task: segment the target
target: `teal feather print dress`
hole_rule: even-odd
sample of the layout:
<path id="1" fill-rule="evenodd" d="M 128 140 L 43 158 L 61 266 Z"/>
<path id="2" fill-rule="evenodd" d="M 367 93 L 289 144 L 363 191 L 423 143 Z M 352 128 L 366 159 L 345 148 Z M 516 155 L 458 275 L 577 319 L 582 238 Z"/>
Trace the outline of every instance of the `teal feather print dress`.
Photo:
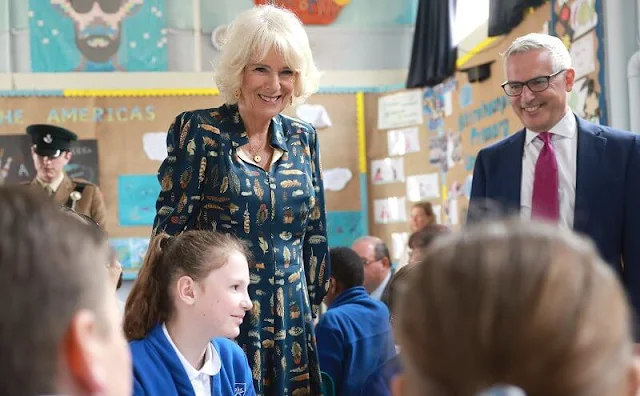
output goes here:
<path id="1" fill-rule="evenodd" d="M 329 271 L 324 192 L 321 175 L 318 140 L 315 129 L 307 123 L 282 115 L 274 116 L 270 126 L 270 137 L 275 159 L 268 172 L 253 163 L 239 148 L 249 141 L 236 105 L 225 105 L 219 108 L 198 110 L 180 114 L 169 129 L 167 139 L 168 155 L 157 172 L 162 189 L 157 201 L 157 213 L 154 223 L 154 233 L 163 231 L 172 235 L 191 229 L 203 229 L 234 234 L 250 244 L 254 264 L 250 271 L 251 284 L 248 290 L 254 307 L 246 316 L 237 341 L 246 353 L 251 367 L 257 395 L 297 396 L 322 394 L 315 340 L 313 320 L 326 293 Z"/>

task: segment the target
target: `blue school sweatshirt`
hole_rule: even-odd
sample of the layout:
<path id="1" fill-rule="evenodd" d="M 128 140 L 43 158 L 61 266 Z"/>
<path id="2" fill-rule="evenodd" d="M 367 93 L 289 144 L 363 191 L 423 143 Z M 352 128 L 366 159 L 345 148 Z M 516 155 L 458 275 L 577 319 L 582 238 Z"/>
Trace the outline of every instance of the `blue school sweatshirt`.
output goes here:
<path id="1" fill-rule="evenodd" d="M 176 353 L 164 334 L 161 324 L 157 324 L 144 339 L 129 342 L 133 363 L 134 387 L 134 396 L 195 396 L 194 391 L 190 381 Z M 211 385 L 212 395 L 219 396 L 255 396 L 251 371 L 246 356 L 241 348 L 233 341 L 223 338 L 217 338 L 212 341 L 213 348 L 217 351 L 221 361 L 221 368 L 219 373 L 211 378 Z"/>
<path id="2" fill-rule="evenodd" d="M 320 369 L 325 372 L 333 379 L 335 386 L 335 394 L 349 396 L 360 395 L 367 380 L 371 381 L 371 376 L 382 375 L 379 368 L 396 355 L 395 344 L 393 339 L 388 310 L 384 303 L 373 299 L 368 294 L 363 286 L 347 289 L 336 298 L 320 320 L 316 328 L 317 346 L 319 357 Z"/>

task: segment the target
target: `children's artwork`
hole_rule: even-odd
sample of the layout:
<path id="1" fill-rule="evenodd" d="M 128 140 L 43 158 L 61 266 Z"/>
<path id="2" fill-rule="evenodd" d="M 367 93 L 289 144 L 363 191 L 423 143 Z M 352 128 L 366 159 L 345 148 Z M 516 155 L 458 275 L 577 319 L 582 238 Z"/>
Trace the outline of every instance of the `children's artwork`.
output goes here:
<path id="1" fill-rule="evenodd" d="M 467 178 L 466 176 L 464 186 L 463 188 L 464 192 L 464 196 L 468 199 L 470 199 L 471 192 L 472 186 L 473 176 L 471 175 L 467 175 Z"/>
<path id="2" fill-rule="evenodd" d="M 439 177 L 438 173 L 432 173 L 426 174 L 407 176 L 407 199 L 412 202 L 417 202 L 440 197 L 440 192 Z"/>
<path id="3" fill-rule="evenodd" d="M 442 135 L 440 136 L 431 136 L 429 140 L 429 161 L 431 165 L 442 166 L 446 166 L 447 162 L 447 135 Z"/>
<path id="4" fill-rule="evenodd" d="M 450 79 L 433 87 L 429 87 L 425 88 L 423 96 L 423 110 L 428 121 L 428 128 L 433 131 L 437 130 L 442 127 L 444 122 L 443 118 L 451 114 L 452 112 L 452 96 L 451 91 L 456 87 L 456 82 L 454 79 Z"/>
<path id="5" fill-rule="evenodd" d="M 378 101 L 378 129 L 385 129 L 400 128 L 422 124 L 423 120 L 422 109 L 422 95 L 421 90 L 410 90 L 381 97 Z"/>
<path id="6" fill-rule="evenodd" d="M 420 152 L 420 144 L 418 128 L 416 127 L 412 127 L 408 128 L 387 131 L 388 153 L 390 156 L 403 155 L 407 153 L 416 152 Z"/>
<path id="7" fill-rule="evenodd" d="M 436 218 L 436 223 L 438 224 L 442 224 L 442 209 L 441 205 L 434 205 L 432 206 L 434 214 Z"/>
<path id="8" fill-rule="evenodd" d="M 446 136 L 447 164 L 447 169 L 450 169 L 456 165 L 462 162 L 462 147 L 461 132 L 454 132 L 450 131 Z"/>
<path id="9" fill-rule="evenodd" d="M 571 12 L 570 23 L 573 30 L 573 37 L 574 39 L 579 37 L 586 33 L 597 25 L 598 21 L 598 15 L 596 11 L 596 0 L 574 0 L 570 6 Z"/>
<path id="10" fill-rule="evenodd" d="M 29 0 L 29 28 L 32 72 L 41 72 L 167 71 L 167 38 L 165 1 L 135 0 L 111 0 L 89 1 L 57 0 Z"/>
<path id="11" fill-rule="evenodd" d="M 327 211 L 327 237 L 331 244 L 331 246 L 351 246 L 354 241 L 361 236 L 365 235 L 366 231 L 363 229 L 362 214 L 360 211 Z"/>
<path id="12" fill-rule="evenodd" d="M 120 226 L 147 226 L 152 225 L 156 214 L 156 208 L 155 204 L 160 192 L 160 186 L 156 175 L 120 175 L 118 178 L 118 214 Z"/>
<path id="13" fill-rule="evenodd" d="M 459 223 L 459 219 L 458 202 L 457 198 L 453 198 L 448 200 L 447 211 L 447 223 L 450 225 L 458 225 Z"/>
<path id="14" fill-rule="evenodd" d="M 344 189 L 353 176 L 351 170 L 344 168 L 335 168 L 333 169 L 326 169 L 322 171 L 323 179 L 324 189 L 330 191 L 340 191 Z"/>
<path id="15" fill-rule="evenodd" d="M 392 254 L 394 260 L 399 260 L 403 258 L 403 253 L 407 250 L 408 246 L 408 242 L 409 234 L 406 232 L 401 232 L 397 233 L 391 233 L 392 245 Z"/>
<path id="16" fill-rule="evenodd" d="M 574 41 L 571 45 L 570 52 L 576 74 L 575 78 L 579 79 L 595 71 L 596 70 L 595 59 L 594 34 L 588 34 Z"/>
<path id="17" fill-rule="evenodd" d="M 403 222 L 407 222 L 406 207 L 406 201 L 405 197 L 389 197 L 391 198 L 378 199 L 374 200 L 374 221 L 378 224 L 383 224 Z"/>
<path id="18" fill-rule="evenodd" d="M 305 104 L 300 105 L 296 107 L 296 116 L 301 119 L 311 124 L 318 129 L 327 128 L 332 126 L 332 122 L 326 109 L 323 105 L 317 104 Z"/>
<path id="19" fill-rule="evenodd" d="M 389 157 L 381 160 L 373 160 L 371 163 L 372 184 L 381 184 L 397 182 L 401 182 L 405 180 L 404 171 L 404 160 L 402 157 L 392 158 Z"/>
<path id="20" fill-rule="evenodd" d="M 0 185 L 5 184 L 16 184 L 32 180 L 36 175 L 36 173 L 31 154 L 31 138 L 25 134 L 16 134 L 14 135 L 0 135 Z M 74 142 L 70 150 L 73 154 L 71 159 L 64 169 L 71 178 L 81 178 L 89 181 L 95 184 L 99 184 L 98 160 L 98 154 L 97 141 L 94 139 L 83 139 Z"/>
<path id="21" fill-rule="evenodd" d="M 473 103 L 472 99 L 473 95 L 473 91 L 472 86 L 470 83 L 466 83 L 460 88 L 459 97 L 459 105 L 461 109 L 465 109 Z"/>
<path id="22" fill-rule="evenodd" d="M 149 243 L 149 238 L 110 238 L 109 243 L 114 250 L 118 259 L 122 266 L 123 272 L 123 279 L 127 280 L 131 280 L 135 279 L 139 270 L 142 266 L 143 262 Z"/>
<path id="23" fill-rule="evenodd" d="M 150 160 L 162 161 L 168 156 L 167 149 L 166 139 L 167 137 L 167 132 L 149 132 L 143 134 L 143 148 L 145 153 Z"/>
<path id="24" fill-rule="evenodd" d="M 581 79 L 575 81 L 573 88 L 569 95 L 568 103 L 573 112 L 580 117 L 584 117 L 585 110 L 584 110 L 587 97 L 588 93 L 588 85 L 587 83 L 588 77 L 584 77 Z"/>

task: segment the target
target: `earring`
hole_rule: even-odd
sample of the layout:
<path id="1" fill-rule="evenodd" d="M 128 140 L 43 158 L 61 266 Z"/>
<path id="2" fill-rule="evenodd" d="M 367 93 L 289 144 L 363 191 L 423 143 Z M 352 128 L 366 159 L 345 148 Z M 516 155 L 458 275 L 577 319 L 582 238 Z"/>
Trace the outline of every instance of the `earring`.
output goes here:
<path id="1" fill-rule="evenodd" d="M 240 89 L 236 89 L 233 94 L 233 96 L 236 98 L 234 99 L 239 99 L 240 97 L 241 92 Z"/>
<path id="2" fill-rule="evenodd" d="M 290 96 L 289 103 L 291 106 L 293 103 L 293 96 Z"/>

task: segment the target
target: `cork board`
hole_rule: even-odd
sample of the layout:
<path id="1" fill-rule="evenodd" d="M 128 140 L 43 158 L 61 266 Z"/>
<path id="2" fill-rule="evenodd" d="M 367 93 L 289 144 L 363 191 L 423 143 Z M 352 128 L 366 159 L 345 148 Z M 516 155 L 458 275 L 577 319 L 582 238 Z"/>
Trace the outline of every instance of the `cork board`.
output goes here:
<path id="1" fill-rule="evenodd" d="M 77 98 L 45 97 L 10 97 L 0 98 L 0 135 L 11 135 L 24 133 L 26 126 L 35 123 L 48 123 L 60 125 L 73 131 L 82 139 L 97 139 L 99 154 L 98 158 L 100 187 L 104 195 L 108 213 L 107 230 L 111 238 L 128 237 L 149 237 L 151 226 L 121 226 L 118 222 L 118 177 L 122 175 L 156 174 L 161 162 L 149 159 L 143 149 L 143 134 L 150 132 L 165 132 L 174 119 L 180 112 L 193 109 L 215 107 L 222 104 L 222 98 L 215 96 L 200 97 L 194 96 L 180 97 L 99 97 Z M 308 102 L 326 106 L 334 126 L 319 131 L 323 167 L 327 169 L 333 167 L 344 167 L 352 170 L 353 178 L 342 191 L 327 191 L 327 210 L 360 210 L 360 199 L 358 173 L 355 95 L 316 95 Z M 294 115 L 296 111 L 292 110 L 288 114 Z"/>
<path id="2" fill-rule="evenodd" d="M 422 90 L 425 115 L 423 122 L 417 125 L 420 143 L 420 153 L 403 154 L 405 182 L 374 185 L 369 179 L 370 234 L 380 237 L 392 248 L 393 233 L 410 232 L 409 224 L 410 210 L 413 203 L 405 199 L 406 221 L 383 224 L 375 222 L 374 204 L 375 200 L 393 197 L 407 197 L 407 177 L 423 174 L 437 174 L 440 192 L 438 198 L 425 199 L 440 207 L 441 222 L 456 227 L 465 222 L 475 157 L 480 149 L 498 141 L 522 128 L 521 123 L 511 109 L 509 102 L 500 85 L 505 79 L 500 53 L 504 52 L 515 38 L 526 33 L 544 31 L 550 19 L 550 6 L 546 4 L 527 16 L 521 24 L 508 35 L 497 39 L 493 44 L 472 58 L 464 67 L 468 67 L 491 62 L 491 77 L 483 82 L 469 83 L 466 72 L 457 72 L 453 78 L 437 87 Z M 376 96 L 368 94 L 366 103 L 368 166 L 375 160 L 388 156 L 386 130 L 378 130 L 378 100 L 392 93 Z M 443 93 L 449 108 L 448 113 L 434 111 L 429 98 Z M 434 153 L 429 147 L 440 147 L 438 141 L 445 143 L 444 156 L 446 165 L 433 163 Z"/>

